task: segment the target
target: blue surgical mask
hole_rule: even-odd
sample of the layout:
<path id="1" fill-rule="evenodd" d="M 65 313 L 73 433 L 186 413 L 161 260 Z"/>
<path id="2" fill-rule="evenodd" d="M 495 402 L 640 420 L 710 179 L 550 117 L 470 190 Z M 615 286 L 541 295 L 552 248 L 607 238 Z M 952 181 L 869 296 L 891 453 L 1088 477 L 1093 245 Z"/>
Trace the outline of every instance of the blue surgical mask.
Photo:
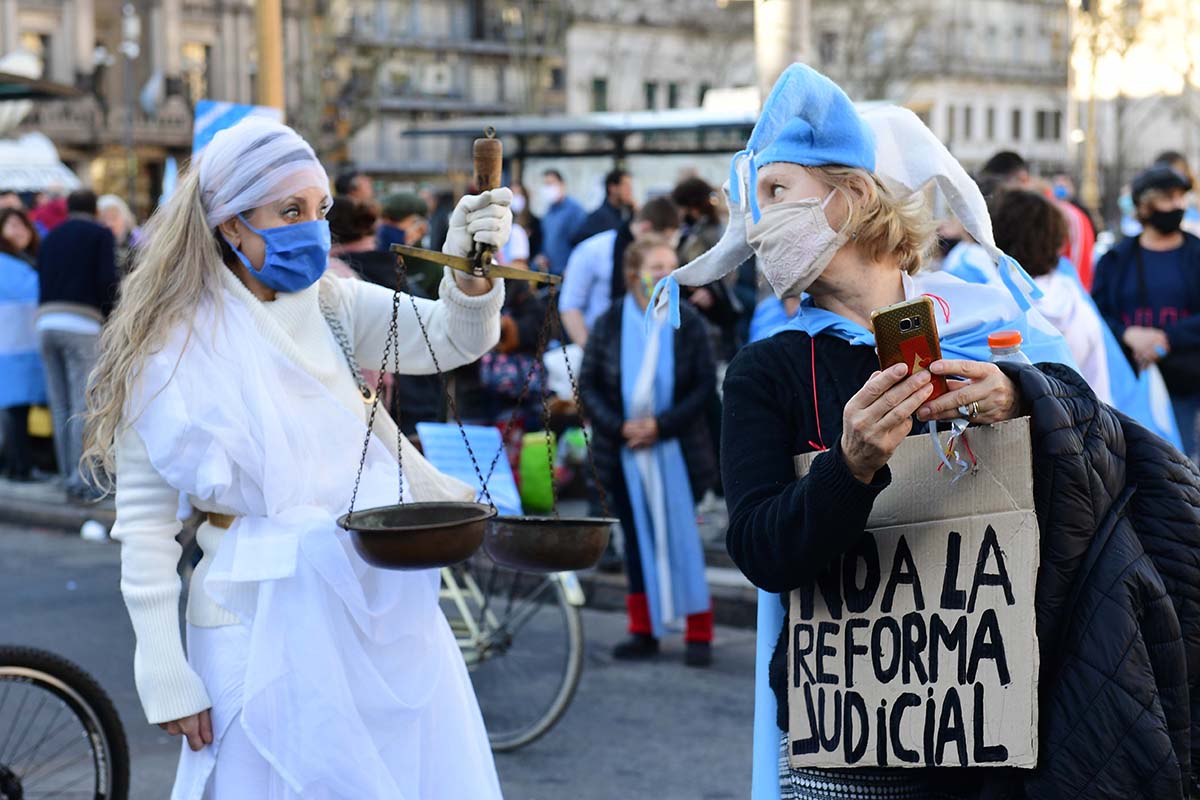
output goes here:
<path id="1" fill-rule="evenodd" d="M 251 230 L 264 239 L 265 253 L 262 269 L 256 269 L 242 252 L 233 247 L 234 252 L 254 277 L 266 286 L 278 292 L 297 292 L 309 287 L 317 281 L 327 268 L 331 239 L 329 224 L 325 219 L 284 225 L 261 230 L 254 227 L 239 213 L 239 219 Z"/>

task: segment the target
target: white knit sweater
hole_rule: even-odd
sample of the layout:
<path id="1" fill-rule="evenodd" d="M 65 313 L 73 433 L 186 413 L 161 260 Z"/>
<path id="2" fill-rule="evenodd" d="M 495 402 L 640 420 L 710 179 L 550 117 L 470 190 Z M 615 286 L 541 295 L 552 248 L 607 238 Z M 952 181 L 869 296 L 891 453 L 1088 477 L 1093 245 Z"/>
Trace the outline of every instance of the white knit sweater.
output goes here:
<path id="1" fill-rule="evenodd" d="M 149 723 L 157 723 L 186 717 L 212 706 L 206 689 L 185 658 L 178 617 L 180 583 L 177 572 L 181 549 L 175 538 L 182 526 L 177 518 L 179 495 L 153 468 L 143 441 L 132 428 L 125 428 L 116 445 L 117 519 L 111 535 L 122 543 L 121 588 L 136 635 L 135 682 Z M 380 366 L 392 312 L 392 292 L 369 283 L 326 276 L 316 286 L 263 303 L 254 297 L 232 273 L 222 270 L 224 287 L 246 304 L 259 334 L 324 385 L 342 403 L 365 417 L 368 407 L 362 400 L 343 354 L 320 311 L 318 296 L 325 296 L 354 342 L 356 357 L 364 369 Z M 448 370 L 475 360 L 498 342 L 503 289 L 500 281 L 485 295 L 470 297 L 459 289 L 447 270 L 436 301 L 417 300 L 440 365 Z M 204 557 L 191 577 L 186 620 L 199 628 L 237 624 L 238 618 L 207 596 L 202 581 L 226 531 L 204 523 L 197 534 Z M 406 446 L 405 471 L 414 499 L 471 499 L 467 486 L 441 475 Z M 429 351 L 414 319 L 410 303 L 401 302 L 400 349 L 392 370 L 408 374 L 428 374 L 435 371 Z M 375 432 L 390 449 L 395 450 L 395 426 L 386 414 L 377 415 Z M 231 510 L 189 497 L 192 506 L 206 512 L 227 513 Z"/>

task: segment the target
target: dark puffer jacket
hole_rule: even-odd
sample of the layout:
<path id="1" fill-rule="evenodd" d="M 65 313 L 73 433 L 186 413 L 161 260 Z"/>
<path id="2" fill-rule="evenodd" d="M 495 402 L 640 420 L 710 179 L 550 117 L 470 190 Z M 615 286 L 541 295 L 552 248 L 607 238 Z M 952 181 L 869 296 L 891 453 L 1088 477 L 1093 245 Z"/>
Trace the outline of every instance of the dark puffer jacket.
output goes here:
<path id="1" fill-rule="evenodd" d="M 1004 368 L 1018 384 L 1033 421 L 1035 499 L 1042 539 L 1036 606 L 1041 658 L 1039 691 L 1040 727 L 1039 767 L 1034 772 L 1009 774 L 1020 794 L 1030 798 L 1178 798 L 1187 796 L 1200 747 L 1200 714 L 1192 711 L 1200 697 L 1200 477 L 1187 459 L 1161 439 L 1096 400 L 1082 379 L 1070 369 L 1044 364 L 1039 367 Z"/>
<path id="2" fill-rule="evenodd" d="M 698 501 L 716 483 L 717 467 L 711 436 L 704 411 L 716 385 L 715 368 L 703 322 L 698 313 L 685 304 L 681 306 L 681 326 L 674 334 L 674 403 L 657 417 L 660 440 L 679 439 L 693 494 Z M 620 451 L 624 441 L 620 432 L 625 419 L 621 389 L 621 350 L 624 303 L 619 299 L 594 323 L 585 352 L 579 382 L 583 403 L 593 428 L 593 457 L 600 481 L 608 488 L 624 480 L 621 470 Z"/>
<path id="3" fill-rule="evenodd" d="M 936 769 L 924 776 L 932 788 L 950 792 L 987 780 L 986 799 L 1107 800 L 1182 798 L 1200 769 L 1200 477 L 1187 459 L 1163 440 L 1099 402 L 1081 377 L 1065 367 L 1003 364 L 1031 411 L 1035 498 L 1041 535 L 1036 607 L 1040 655 L 1039 706 L 1039 767 L 1035 770 Z M 722 458 L 730 517 L 728 543 L 731 556 L 753 583 L 771 592 L 787 592 L 812 579 L 864 530 L 874 499 L 891 481 L 886 466 L 869 486 L 853 479 L 840 456 L 841 409 L 878 363 L 871 347 L 849 345 L 831 337 L 785 332 L 743 349 L 726 373 Z M 783 648 L 778 646 L 770 668 L 783 730 L 787 724 Z M 805 479 L 795 480 L 792 456 L 828 444 Z"/>

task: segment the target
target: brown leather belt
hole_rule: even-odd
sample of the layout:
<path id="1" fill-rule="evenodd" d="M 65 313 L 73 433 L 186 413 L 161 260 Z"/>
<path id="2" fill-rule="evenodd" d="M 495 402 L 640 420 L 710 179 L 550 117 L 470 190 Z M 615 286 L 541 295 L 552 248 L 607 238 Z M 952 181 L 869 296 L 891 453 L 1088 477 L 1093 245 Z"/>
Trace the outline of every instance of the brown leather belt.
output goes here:
<path id="1" fill-rule="evenodd" d="M 231 515 L 207 512 L 207 521 L 212 526 L 227 530 L 233 525 L 237 518 L 235 515 Z"/>

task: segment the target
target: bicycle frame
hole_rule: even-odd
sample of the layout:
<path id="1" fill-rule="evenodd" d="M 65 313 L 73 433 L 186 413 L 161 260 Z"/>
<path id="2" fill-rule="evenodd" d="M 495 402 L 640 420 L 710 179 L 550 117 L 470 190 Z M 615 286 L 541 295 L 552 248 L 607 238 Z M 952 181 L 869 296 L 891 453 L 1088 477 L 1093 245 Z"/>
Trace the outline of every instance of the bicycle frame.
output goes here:
<path id="1" fill-rule="evenodd" d="M 468 667 L 480 663 L 499 636 L 514 636 L 536 611 L 538 599 L 556 583 L 562 586 L 564 597 L 572 606 L 583 607 L 585 596 L 577 576 L 572 572 L 549 573 L 534 591 L 520 600 L 515 612 L 510 608 L 502 623 L 491 604 L 492 594 L 482 591 L 469 565 L 458 568 L 448 567 L 441 570 L 442 584 L 439 597 L 451 600 L 457 613 L 455 617 L 447 617 Z M 471 602 L 478 608 L 478 617 L 472 613 Z"/>

